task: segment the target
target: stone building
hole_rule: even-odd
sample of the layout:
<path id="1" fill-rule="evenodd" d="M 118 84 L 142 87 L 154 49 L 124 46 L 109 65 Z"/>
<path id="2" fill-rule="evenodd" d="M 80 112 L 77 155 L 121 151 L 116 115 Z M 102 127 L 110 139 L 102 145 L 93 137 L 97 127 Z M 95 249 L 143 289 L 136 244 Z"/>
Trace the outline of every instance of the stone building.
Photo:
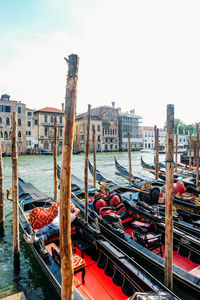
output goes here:
<path id="1" fill-rule="evenodd" d="M 10 100 L 10 96 L 6 94 L 5 94 L 1 96 L 0 101 L 0 133 L 2 144 L 2 152 L 3 152 L 8 155 L 11 154 L 12 150 L 12 139 L 11 141 L 12 135 L 11 130 L 12 124 L 12 118 L 13 112 L 17 112 L 17 134 L 18 152 L 21 153 L 25 153 L 26 151 L 26 105 L 20 101 Z"/>
<path id="2" fill-rule="evenodd" d="M 35 151 L 35 144 L 37 144 L 37 140 L 34 137 L 34 110 L 32 109 L 26 108 L 26 143 L 27 153 L 34 153 Z"/>
<path id="3" fill-rule="evenodd" d="M 144 126 L 143 128 L 142 126 L 143 138 L 143 148 L 146 149 L 151 149 L 151 150 L 155 149 L 155 140 L 154 127 L 148 126 Z M 159 129 L 159 149 L 161 150 L 165 149 L 166 143 L 166 131 L 162 129 Z"/>
<path id="4" fill-rule="evenodd" d="M 141 123 L 142 117 L 138 115 L 136 115 L 134 110 L 129 111 L 131 112 L 119 112 L 119 150 L 122 151 L 127 151 L 128 149 L 128 133 L 130 134 L 130 138 L 131 150 L 139 150 L 143 148 L 143 142 L 141 128 Z"/>
<path id="5" fill-rule="evenodd" d="M 64 121 L 64 107 L 62 104 L 62 110 L 55 108 L 51 107 L 47 107 L 34 111 L 34 131 L 35 147 L 38 151 L 43 150 L 48 150 L 49 152 L 53 152 L 54 136 L 54 118 L 57 117 L 58 123 L 58 152 L 61 153 L 62 151 L 62 144 Z"/>
<path id="6" fill-rule="evenodd" d="M 73 146 L 73 151 L 74 153 L 85 152 L 86 143 L 87 137 L 87 125 L 88 121 L 87 114 L 82 114 L 84 115 L 80 115 L 76 116 L 75 123 L 74 141 Z M 91 116 L 90 125 L 89 149 L 90 152 L 94 151 L 93 150 L 93 132 L 95 129 L 96 151 L 101 151 L 102 131 L 102 121 L 99 117 L 95 116 Z"/>
<path id="7" fill-rule="evenodd" d="M 119 131 L 118 124 L 118 108 L 115 108 L 115 102 L 112 102 L 112 107 L 110 106 L 101 106 L 94 108 L 91 109 L 91 116 L 95 116 L 99 117 L 102 121 L 102 133 L 101 150 L 106 152 L 109 151 L 118 151 L 119 149 L 119 136 L 118 129 Z"/>

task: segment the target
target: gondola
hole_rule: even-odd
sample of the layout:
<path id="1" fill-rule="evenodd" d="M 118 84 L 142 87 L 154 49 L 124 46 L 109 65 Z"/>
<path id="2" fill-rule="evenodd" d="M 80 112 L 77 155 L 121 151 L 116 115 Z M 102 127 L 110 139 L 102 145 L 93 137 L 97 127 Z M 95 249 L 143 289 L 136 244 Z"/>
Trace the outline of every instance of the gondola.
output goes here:
<path id="1" fill-rule="evenodd" d="M 82 219 L 78 217 L 72 224 L 71 235 L 73 250 L 74 280 L 74 299 L 80 300 L 87 299 L 93 300 L 102 299 L 127 299 L 132 295 L 131 299 L 140 299 L 141 295 L 155 299 L 178 299 L 178 297 L 170 291 L 152 276 L 130 257 L 103 237 L 99 231 L 89 225 Z M 19 218 L 21 227 L 23 232 L 31 234 L 36 230 L 30 224 L 30 215 L 33 209 L 38 208 L 47 212 L 56 202 L 51 198 L 40 191 L 30 183 L 28 183 L 19 178 Z M 27 244 L 38 261 L 47 277 L 52 284 L 59 296 L 61 292 L 60 252 L 59 245 L 59 236 L 43 243 L 39 241 L 32 244 Z M 72 186 L 72 191 L 76 192 L 75 185 L 81 181 L 77 181 L 73 188 Z"/>
<path id="2" fill-rule="evenodd" d="M 200 214 L 199 196 L 200 192 L 197 190 L 192 186 L 188 185 L 184 194 L 183 192 L 182 195 L 176 194 L 174 194 L 174 204 L 176 208 L 182 216 L 183 219 L 187 220 L 191 219 L 191 215 L 192 216 L 194 221 L 195 221 L 200 218 L 199 216 Z M 150 188 L 155 187 L 159 188 L 163 195 L 165 182 L 160 180 L 157 180 L 140 175 L 135 175 L 131 174 L 131 176 L 132 186 L 145 190 L 152 189 Z M 121 175 L 128 180 L 129 178 L 129 172 L 121 165 L 119 163 L 115 157 L 115 167 L 119 176 L 119 174 Z M 156 201 L 152 204 L 157 204 L 159 199 L 159 194 L 158 197 L 153 199 Z M 186 214 L 185 214 L 180 211 L 184 210 L 188 213 Z M 140 197 L 143 199 L 144 201 L 145 196 L 146 195 Z M 147 187 L 146 189 L 144 188 Z M 190 213 L 190 218 L 189 216 Z"/>
<path id="3" fill-rule="evenodd" d="M 180 177 L 186 188 L 187 186 L 191 186 L 195 187 L 196 185 L 196 181 L 195 174 L 191 172 L 188 173 L 188 171 L 182 170 L 183 171 L 178 171 L 175 173 L 174 174 L 174 182 L 176 182 L 180 180 Z M 152 165 L 145 162 L 144 161 L 142 157 L 141 158 L 141 164 L 144 170 L 148 171 L 153 174 L 155 175 L 155 166 L 154 164 Z M 163 169 L 159 169 L 158 176 L 161 180 L 165 181 L 166 179 L 166 170 L 165 168 Z"/>
<path id="4" fill-rule="evenodd" d="M 164 239 L 165 225 L 160 217 L 139 208 L 135 203 L 133 192 L 128 191 L 117 188 L 112 187 L 112 193 L 103 197 L 103 193 L 108 193 L 107 189 L 98 191 L 93 188 L 89 189 L 89 212 L 88 217 L 90 222 L 97 223 L 103 236 L 114 243 L 123 251 L 140 263 L 147 266 L 163 275 L 164 271 Z M 194 237 L 178 229 L 174 229 L 173 244 L 174 250 L 173 259 L 174 263 L 173 268 L 173 274 L 174 282 L 185 290 L 190 290 L 191 294 L 200 296 L 200 282 L 199 277 L 194 274 L 200 271 L 200 239 Z M 72 193 L 72 200 L 84 213 L 85 207 L 85 192 L 77 187 L 77 192 Z M 114 192 L 120 192 L 120 202 L 118 207 L 111 205 L 110 200 Z M 144 244 L 142 235 L 146 241 L 149 233 L 155 241 L 155 245 Z M 110 182 L 105 182 L 103 186 L 110 190 Z M 104 200 L 99 202 L 97 203 L 98 200 Z"/>

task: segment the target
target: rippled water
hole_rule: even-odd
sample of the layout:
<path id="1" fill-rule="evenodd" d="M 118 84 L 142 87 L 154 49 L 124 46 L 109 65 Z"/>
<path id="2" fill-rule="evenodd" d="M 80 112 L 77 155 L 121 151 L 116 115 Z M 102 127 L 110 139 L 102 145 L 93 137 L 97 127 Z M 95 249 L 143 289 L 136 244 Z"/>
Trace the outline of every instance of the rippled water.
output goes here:
<path id="1" fill-rule="evenodd" d="M 39 299 L 57 300 L 58 296 L 49 283 L 36 260 L 32 255 L 30 250 L 24 242 L 20 231 L 20 257 L 21 269 L 18 275 L 15 275 L 13 271 L 13 253 L 12 249 L 13 245 L 12 236 L 12 203 L 5 199 L 5 237 L 0 240 L 0 298 L 19 291 L 24 291 L 28 300 Z M 53 197 L 53 156 L 19 156 L 19 176 L 26 181 L 30 182 L 43 192 Z M 114 156 L 119 160 L 118 161 L 128 168 L 128 152 L 120 153 L 97 153 L 97 168 L 105 173 L 112 175 L 113 178 L 120 179 L 115 175 Z M 72 173 L 82 179 L 84 178 L 84 163 L 85 159 L 84 154 L 73 155 L 72 169 Z M 4 184 L 5 196 L 6 194 L 6 190 L 11 187 L 12 177 L 12 165 L 11 158 L 3 158 L 4 176 Z M 132 169 L 143 174 L 150 176 L 149 173 L 142 171 L 140 162 L 141 152 L 132 152 Z M 142 155 L 145 161 L 153 163 L 153 155 L 148 153 L 143 153 Z M 89 158 L 92 163 L 94 163 L 92 153 Z M 61 163 L 61 155 L 58 158 L 58 163 Z M 160 155 L 160 160 L 164 159 L 164 155 Z M 181 299 L 193 299 L 186 296 Z"/>

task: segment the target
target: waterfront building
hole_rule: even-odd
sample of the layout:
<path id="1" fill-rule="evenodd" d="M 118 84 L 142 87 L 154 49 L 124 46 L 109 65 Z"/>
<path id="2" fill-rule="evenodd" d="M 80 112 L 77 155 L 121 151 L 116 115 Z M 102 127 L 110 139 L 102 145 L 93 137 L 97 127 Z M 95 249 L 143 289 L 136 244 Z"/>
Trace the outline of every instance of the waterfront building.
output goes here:
<path id="1" fill-rule="evenodd" d="M 27 153 L 31 153 L 30 154 L 35 152 L 35 144 L 37 144 L 37 140 L 34 137 L 34 110 L 32 109 L 26 108 L 26 145 Z"/>
<path id="2" fill-rule="evenodd" d="M 80 114 L 82 115 L 77 115 L 75 121 L 75 129 L 74 136 L 73 151 L 74 153 L 85 152 L 86 143 L 87 139 L 87 125 L 88 121 L 87 114 Z M 89 147 L 89 151 L 92 152 L 93 150 L 93 132 L 95 129 L 96 151 L 101 151 L 102 131 L 102 121 L 99 117 L 95 116 L 91 116 L 90 125 Z"/>
<path id="3" fill-rule="evenodd" d="M 131 150 L 141 150 L 143 147 L 143 142 L 141 129 L 140 125 L 141 125 L 142 116 L 136 115 L 134 110 L 129 111 L 131 112 L 119 112 L 119 150 L 122 151 L 127 151 L 128 149 L 128 133 L 130 134 L 130 138 Z"/>
<path id="4" fill-rule="evenodd" d="M 2 144 L 2 152 L 8 155 L 10 155 L 12 151 L 12 118 L 13 112 L 17 112 L 17 138 L 18 152 L 21 153 L 25 153 L 26 151 L 26 105 L 20 101 L 12 100 L 10 100 L 10 96 L 6 94 L 5 94 L 1 96 L 0 101 L 0 133 Z"/>
<path id="5" fill-rule="evenodd" d="M 53 150 L 54 140 L 54 118 L 57 117 L 58 123 L 58 153 L 62 153 L 63 126 L 64 128 L 64 104 L 62 104 L 62 110 L 55 108 L 51 107 L 47 107 L 34 111 L 34 139 L 36 140 L 34 148 L 38 150 L 36 151 L 46 150 L 50 152 L 54 151 Z"/>
<path id="6" fill-rule="evenodd" d="M 115 102 L 112 102 L 112 107 L 110 106 L 101 106 L 94 108 L 91 109 L 91 115 L 99 117 L 102 121 L 102 133 L 101 150 L 106 152 L 109 151 L 119 151 L 119 137 L 118 116 L 118 108 L 115 108 Z"/>
<path id="7" fill-rule="evenodd" d="M 142 127 L 143 141 L 143 148 L 145 149 L 149 149 L 154 150 L 155 148 L 155 140 L 154 127 L 148 126 L 144 126 Z M 159 148 L 160 150 L 164 150 L 166 146 L 166 131 L 163 129 L 159 129 Z"/>

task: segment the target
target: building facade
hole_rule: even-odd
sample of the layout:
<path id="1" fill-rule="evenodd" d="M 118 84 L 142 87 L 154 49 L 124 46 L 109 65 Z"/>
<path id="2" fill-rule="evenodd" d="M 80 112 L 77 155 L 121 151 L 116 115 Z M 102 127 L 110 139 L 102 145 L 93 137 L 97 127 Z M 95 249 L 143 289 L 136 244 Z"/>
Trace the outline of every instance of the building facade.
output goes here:
<path id="1" fill-rule="evenodd" d="M 34 135 L 35 143 L 34 148 L 38 150 L 38 151 L 42 150 L 46 150 L 50 152 L 54 151 L 53 150 L 54 140 L 54 121 L 55 117 L 57 117 L 58 123 L 58 152 L 61 153 L 62 151 L 63 128 L 64 126 L 64 110 L 60 110 L 56 108 L 48 107 L 46 107 L 39 110 L 34 111 Z"/>
<path id="2" fill-rule="evenodd" d="M 118 108 L 115 108 L 115 102 L 112 102 L 112 107 L 110 106 L 101 106 L 94 108 L 91 109 L 91 115 L 99 117 L 102 121 L 102 132 L 101 151 L 109 152 L 115 151 L 119 151 L 119 137 L 118 116 Z"/>
<path id="3" fill-rule="evenodd" d="M 74 134 L 73 151 L 74 153 L 85 152 L 87 137 L 87 127 L 88 119 L 86 114 L 82 115 L 80 115 L 76 116 L 75 123 L 75 130 Z M 90 125 L 89 147 L 89 151 L 92 152 L 93 150 L 93 131 L 95 130 L 96 151 L 102 151 L 101 147 L 102 135 L 102 120 L 99 118 L 95 116 L 91 116 Z"/>
<path id="4" fill-rule="evenodd" d="M 128 133 L 130 134 L 130 138 L 131 150 L 139 150 L 143 148 L 143 140 L 141 130 L 141 123 L 142 117 L 137 115 L 136 115 L 134 110 L 131 110 L 129 114 L 128 112 L 123 113 L 119 112 L 119 150 L 122 151 L 127 151 L 128 149 Z"/>
<path id="5" fill-rule="evenodd" d="M 13 112 L 17 112 L 17 138 L 18 152 L 21 153 L 26 153 L 26 105 L 20 101 L 10 100 L 10 96 L 6 94 L 5 94 L 1 96 L 0 101 L 0 133 L 2 144 L 2 152 L 8 155 L 10 155 L 12 151 L 12 120 Z"/>
<path id="6" fill-rule="evenodd" d="M 155 148 L 155 138 L 154 127 L 148 126 L 144 126 L 143 128 L 142 126 L 143 142 L 143 148 L 145 149 L 149 149 L 154 150 Z M 166 146 L 166 131 L 162 129 L 159 129 L 159 148 L 160 150 L 164 150 Z"/>

